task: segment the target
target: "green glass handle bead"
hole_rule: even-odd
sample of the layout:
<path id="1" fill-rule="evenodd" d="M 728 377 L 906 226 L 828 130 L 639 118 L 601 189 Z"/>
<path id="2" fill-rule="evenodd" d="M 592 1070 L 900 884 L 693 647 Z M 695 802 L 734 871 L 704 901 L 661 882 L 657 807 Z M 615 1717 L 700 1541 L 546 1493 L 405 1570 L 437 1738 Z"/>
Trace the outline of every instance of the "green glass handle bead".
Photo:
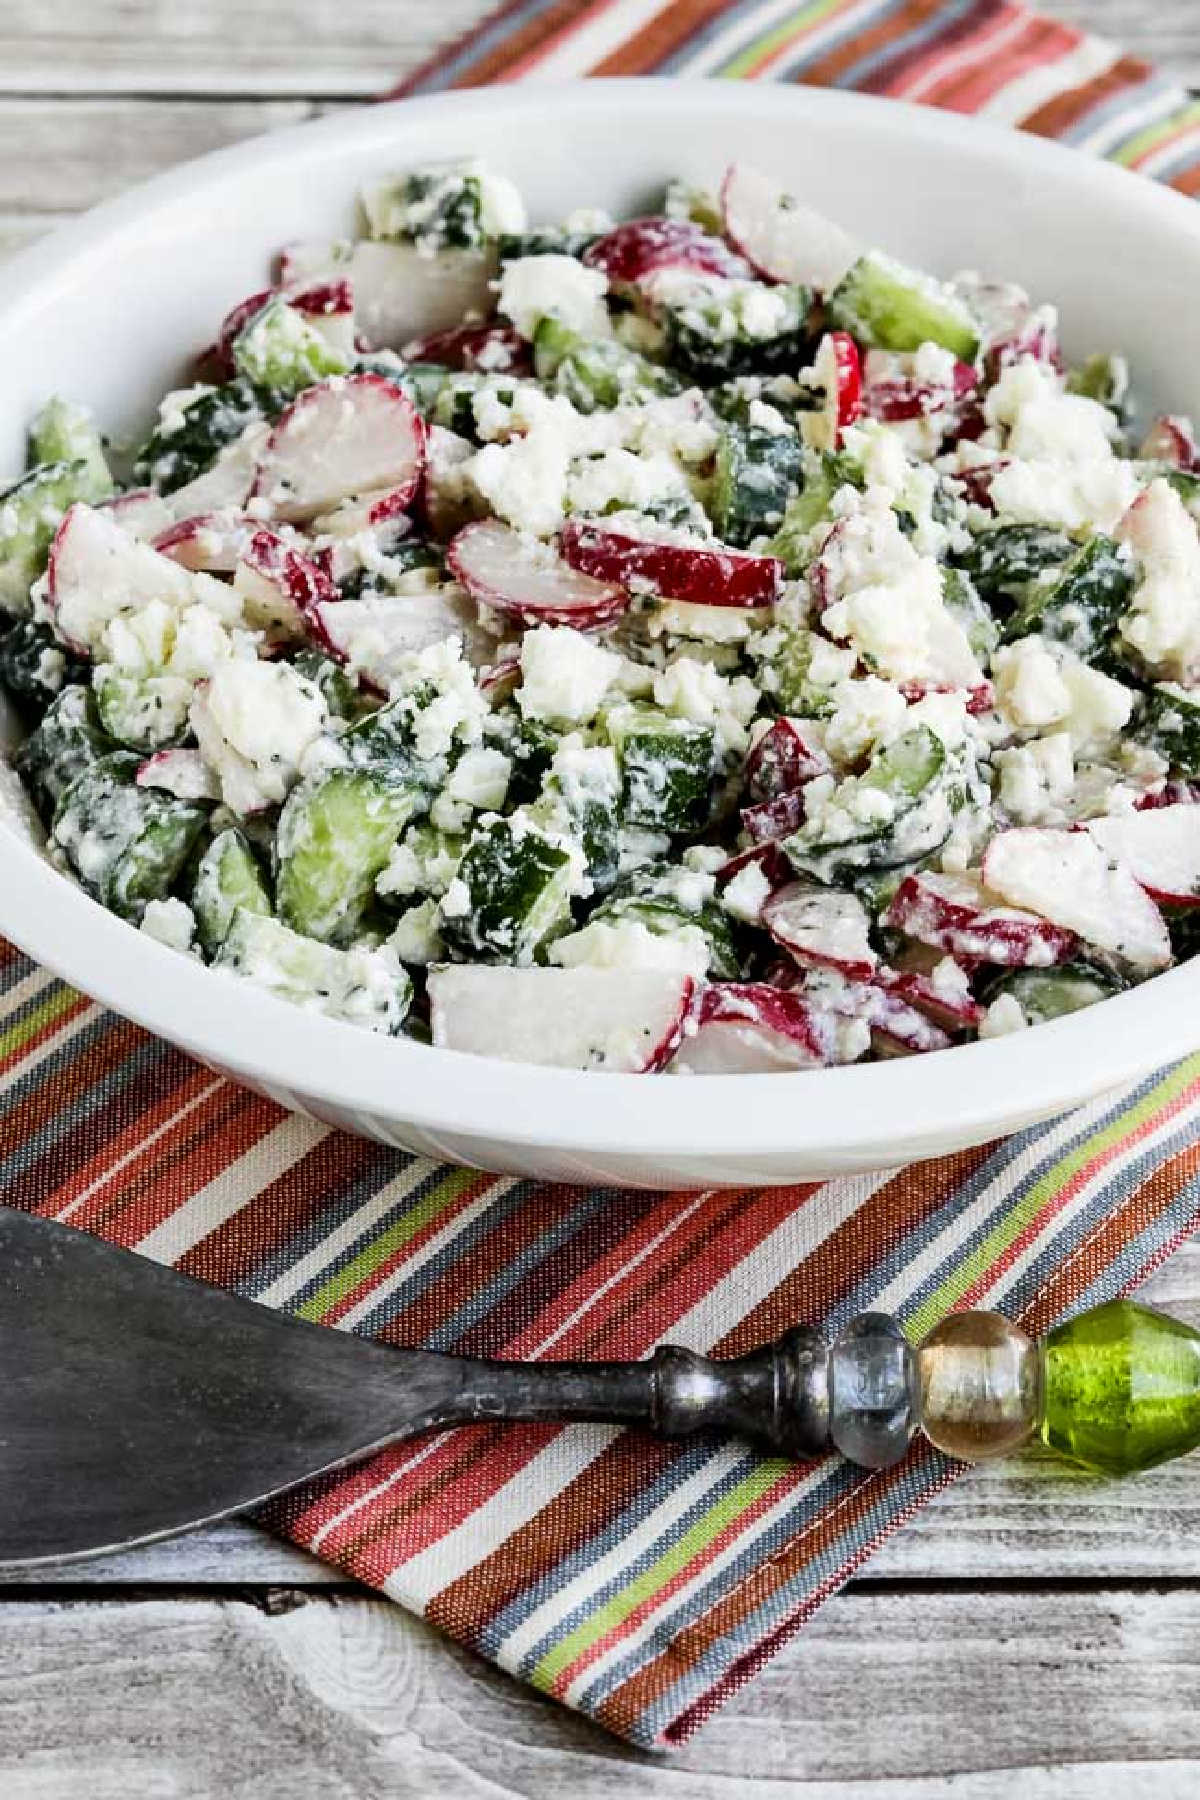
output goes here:
<path id="1" fill-rule="evenodd" d="M 1053 1328 L 1043 1341 L 1044 1403 L 1040 1431 L 1043 1442 L 1061 1455 L 1105 1474 L 1119 1475 L 1140 1471 L 1185 1454 L 1200 1444 L 1200 1332 L 1156 1310 L 1129 1300 L 1114 1300 Z"/>

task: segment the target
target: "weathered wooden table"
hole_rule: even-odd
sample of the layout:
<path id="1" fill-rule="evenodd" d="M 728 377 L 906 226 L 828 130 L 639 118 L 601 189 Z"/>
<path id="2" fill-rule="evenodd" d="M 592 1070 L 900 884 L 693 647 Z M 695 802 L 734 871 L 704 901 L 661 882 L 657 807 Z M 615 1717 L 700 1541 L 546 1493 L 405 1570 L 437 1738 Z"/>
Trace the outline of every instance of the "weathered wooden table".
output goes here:
<path id="1" fill-rule="evenodd" d="M 240 1525 L 35 1581 L 0 1584 L 0 1795 L 5 1800 L 293 1800 L 489 1800 L 621 1794 L 715 1800 L 747 1795 L 912 1800 L 1045 1800 L 1191 1800 L 1200 1790 L 1200 1466 L 1195 1459 L 1121 1485 L 1103 1486 L 1032 1459 L 969 1476 L 909 1528 L 686 1751 L 667 1760 L 636 1754 L 461 1652 L 396 1608 L 336 1579 L 317 1562 Z M 166 166 L 221 144 L 367 98 L 488 8 L 478 0 L 289 0 L 4 0 L 0 7 L 0 251 L 30 241 L 62 218 Z M 1200 87 L 1200 0 L 1058 0 L 1057 12 L 1103 30 Z M 1200 1324 L 1200 1245 L 1179 1252 L 1145 1291 Z"/>

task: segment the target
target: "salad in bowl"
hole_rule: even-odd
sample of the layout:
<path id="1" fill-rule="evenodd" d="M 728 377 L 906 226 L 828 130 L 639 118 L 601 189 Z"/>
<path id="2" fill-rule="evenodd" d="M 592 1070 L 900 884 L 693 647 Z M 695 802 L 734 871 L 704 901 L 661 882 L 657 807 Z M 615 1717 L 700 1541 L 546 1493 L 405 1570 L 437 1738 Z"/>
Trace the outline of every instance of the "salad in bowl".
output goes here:
<path id="1" fill-rule="evenodd" d="M 859 241 L 751 168 L 734 164 L 713 193 L 669 182 L 657 212 L 620 221 L 585 205 L 558 224 L 532 225 L 511 181 L 468 161 L 385 175 L 362 190 L 360 238 L 285 245 L 271 282 L 233 306 L 140 445 L 111 447 L 83 408 L 51 398 L 31 423 L 29 467 L 0 497 L 0 680 L 29 729 L 14 760 L 55 862 L 104 906 L 182 954 L 334 1018 L 476 1054 L 579 1070 L 690 1073 L 785 1071 L 915 1053 L 1023 1029 L 1101 1001 L 1192 953 L 1200 870 L 1200 449 L 1185 417 L 1138 420 L 1129 370 L 1116 353 L 1066 365 L 1054 305 L 992 275 L 919 272 Z"/>

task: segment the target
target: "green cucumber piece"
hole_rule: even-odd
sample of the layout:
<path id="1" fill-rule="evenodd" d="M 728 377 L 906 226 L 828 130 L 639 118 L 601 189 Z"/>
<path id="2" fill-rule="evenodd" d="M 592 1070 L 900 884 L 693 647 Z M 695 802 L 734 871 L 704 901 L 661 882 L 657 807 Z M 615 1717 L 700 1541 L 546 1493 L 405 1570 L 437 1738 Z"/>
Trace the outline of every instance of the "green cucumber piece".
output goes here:
<path id="1" fill-rule="evenodd" d="M 583 231 L 570 231 L 563 227 L 543 227 L 520 233 L 501 233 L 497 240 L 497 251 L 500 264 L 529 257 L 553 254 L 579 258 L 600 234 Z"/>
<path id="2" fill-rule="evenodd" d="M 207 809 L 172 797 L 159 790 L 134 786 L 139 757 L 119 751 L 87 767 L 60 797 L 53 824 L 53 840 L 67 855 L 82 885 L 109 909 L 136 924 L 151 900 L 167 898 L 207 823 Z"/>
<path id="3" fill-rule="evenodd" d="M 435 688 L 425 684 L 359 719 L 342 738 L 342 746 L 355 766 L 377 771 L 394 783 L 402 782 L 427 795 L 434 793 L 444 784 L 452 758 L 443 755 L 431 759 L 419 757 L 416 747 L 416 716 L 437 697 Z"/>
<path id="4" fill-rule="evenodd" d="M 369 238 L 379 241 L 415 243 L 430 254 L 449 249 L 476 249 L 484 243 L 482 182 L 479 174 L 470 169 L 431 167 L 384 179 L 361 190 L 360 200 Z"/>
<path id="5" fill-rule="evenodd" d="M 348 373 L 350 362 L 333 347 L 325 336 L 282 296 L 274 296 L 250 319 L 234 340 L 231 353 L 237 374 L 256 388 L 265 388 L 290 397 L 328 377 Z"/>
<path id="6" fill-rule="evenodd" d="M 48 625 L 27 619 L 18 622 L 0 637 L 0 683 L 12 697 L 24 715 L 40 718 L 66 686 L 86 680 L 87 666 L 70 653 L 56 638 Z"/>
<path id="7" fill-rule="evenodd" d="M 328 1016 L 391 1035 L 399 1033 L 412 1000 L 412 981 L 397 959 L 384 950 L 340 950 L 293 931 L 278 920 L 243 907 L 236 910 L 212 965 L 257 983 L 277 997 L 317 1010 Z"/>
<path id="8" fill-rule="evenodd" d="M 225 939 L 236 911 L 240 908 L 249 913 L 271 917 L 273 909 L 262 869 L 243 833 L 234 827 L 217 834 L 205 850 L 197 866 L 191 901 L 201 945 L 209 956 L 214 955 Z"/>
<path id="9" fill-rule="evenodd" d="M 802 474 L 803 450 L 798 436 L 791 431 L 774 433 L 755 427 L 725 425 L 720 433 L 708 506 L 717 535 L 727 543 L 743 548 L 762 534 L 780 529 L 789 502 L 795 493 Z"/>
<path id="10" fill-rule="evenodd" d="M 196 479 L 211 467 L 221 450 L 238 438 L 250 423 L 275 416 L 282 407 L 281 399 L 241 378 L 216 387 L 201 387 L 176 410 L 165 425 L 161 420 L 135 457 L 134 478 L 166 496 Z"/>
<path id="11" fill-rule="evenodd" d="M 989 992 L 989 1000 L 1006 993 L 1016 999 L 1031 1024 L 1037 1024 L 1068 1015 L 1121 992 L 1121 982 L 1097 969 L 1086 964 L 1067 964 L 1051 970 L 1019 969 L 1001 979 Z"/>
<path id="12" fill-rule="evenodd" d="M 313 683 L 321 694 L 330 713 L 349 722 L 354 722 L 376 712 L 376 705 L 366 698 L 342 666 L 318 650 L 305 648 L 291 660 L 297 672 Z M 343 598 L 349 596 L 343 588 Z"/>
<path id="13" fill-rule="evenodd" d="M 805 572 L 811 559 L 811 535 L 818 526 L 831 521 L 831 504 L 839 489 L 848 485 L 861 489 L 864 484 L 863 474 L 855 459 L 843 453 L 823 453 L 815 463 L 807 457 L 802 464 L 803 478 L 799 491 L 787 503 L 779 529 L 766 547 L 767 552 L 781 559 L 788 577 L 797 577 Z"/>
<path id="14" fill-rule="evenodd" d="M 1064 533 L 1040 525 L 1001 525 L 982 532 L 974 540 L 969 550 L 956 558 L 957 566 L 969 575 L 982 598 L 991 606 L 1019 606 L 1024 603 L 1034 583 L 1065 566 L 1077 552 L 1077 543 Z"/>
<path id="15" fill-rule="evenodd" d="M 1077 550 L 1053 584 L 1035 584 L 1004 629 L 1009 640 L 1037 632 L 1063 645 L 1084 660 L 1092 659 L 1105 647 L 1129 603 L 1135 581 L 1127 553 L 1112 539 L 1098 534 Z"/>
<path id="16" fill-rule="evenodd" d="M 832 689 L 812 679 L 811 668 L 815 649 L 820 640 L 807 627 L 778 624 L 769 628 L 750 649 L 757 663 L 755 679 L 778 711 L 791 717 L 817 719 L 830 716 L 836 708 Z"/>
<path id="17" fill-rule="evenodd" d="M 1190 692 L 1170 683 L 1154 685 L 1147 693 L 1144 712 L 1136 730 L 1138 739 L 1166 759 L 1177 774 L 1188 780 L 1200 779 L 1200 693 Z"/>
<path id="18" fill-rule="evenodd" d="M 689 183 L 680 178 L 673 178 L 666 184 L 661 211 L 667 218 L 696 224 L 711 235 L 722 237 L 725 231 L 725 224 L 718 196 L 712 191 Z"/>
<path id="19" fill-rule="evenodd" d="M 868 251 L 854 263 L 827 300 L 828 325 L 849 331 L 860 344 L 897 352 L 914 352 L 926 341 L 939 344 L 967 363 L 973 363 L 980 348 L 980 328 L 968 306 L 948 287 L 880 252 Z"/>
<path id="20" fill-rule="evenodd" d="M 110 672 L 95 681 L 96 704 L 101 723 L 110 737 L 124 747 L 147 754 L 179 744 L 187 734 L 189 709 L 194 689 L 191 683 L 176 676 L 137 676 Z"/>
<path id="21" fill-rule="evenodd" d="M 978 661 L 985 665 L 1000 643 L 1000 630 L 990 610 L 983 601 L 969 575 L 962 568 L 944 567 L 942 573 L 943 601 L 945 608 L 961 627 Z"/>
<path id="22" fill-rule="evenodd" d="M 49 463 L 32 470 L 0 495 L 0 612 L 26 617 L 31 609 L 30 588 L 46 568 L 50 548 L 62 517 L 73 503 L 103 500 L 112 489 L 111 477 L 104 486 L 97 481 L 95 471 L 86 460 Z"/>
<path id="23" fill-rule="evenodd" d="M 81 685 L 69 686 L 53 701 L 35 731 L 20 745 L 14 760 L 16 770 L 28 789 L 44 822 L 51 820 L 61 798 L 85 770 L 112 754 L 117 747 L 102 729 L 91 690 Z"/>
<path id="24" fill-rule="evenodd" d="M 685 383 L 679 375 L 611 339 L 589 339 L 549 316 L 538 322 L 532 343 L 536 377 L 548 383 L 553 391 L 565 395 L 581 413 L 613 409 L 623 401 L 636 401 L 680 393 Z"/>
<path id="25" fill-rule="evenodd" d="M 730 280 L 715 289 L 699 278 L 695 297 L 665 304 L 662 310 L 670 359 L 704 380 L 798 368 L 802 364 L 808 336 L 806 322 L 813 300 L 811 291 L 801 286 L 767 286 L 759 282 Z M 776 314 L 768 330 L 755 329 L 754 309 L 766 305 Z"/>
<path id="26" fill-rule="evenodd" d="M 470 957 L 501 963 L 527 963 L 538 945 L 570 919 L 571 855 L 523 819 L 495 818 L 482 822 L 469 839 L 456 875 L 441 903 L 440 928 L 446 944 Z"/>
<path id="27" fill-rule="evenodd" d="M 894 868 L 928 855 L 947 839 L 952 823 L 946 751 L 940 739 L 925 726 L 909 731 L 873 756 L 864 775 L 844 780 L 834 799 L 840 801 L 832 822 L 820 816 L 783 841 L 784 852 L 797 871 L 830 885 L 853 878 L 857 870 Z M 876 820 L 859 815 L 853 803 L 859 794 L 873 790 L 885 793 L 895 808 L 888 819 Z"/>
<path id="28" fill-rule="evenodd" d="M 1080 366 L 1069 371 L 1066 381 L 1066 389 L 1070 393 L 1094 400 L 1116 414 L 1123 422 L 1130 408 L 1130 372 L 1127 360 L 1119 354 L 1098 353 L 1091 356 Z"/>
<path id="29" fill-rule="evenodd" d="M 54 396 L 41 408 L 30 427 L 28 463 L 31 470 L 45 464 L 66 463 L 82 463 L 86 465 L 92 490 L 90 497 L 98 501 L 112 494 L 115 486 L 105 454 L 103 439 L 88 410 L 82 406 Z"/>
<path id="30" fill-rule="evenodd" d="M 432 422 L 474 443 L 482 442 L 474 403 L 482 394 L 492 394 L 501 405 L 511 406 L 515 398 L 518 384 L 510 377 L 475 371 L 450 371 L 440 386 L 429 408 L 429 416 Z"/>
<path id="31" fill-rule="evenodd" d="M 624 822 L 674 834 L 701 830 L 709 817 L 711 785 L 715 768 L 715 733 L 711 726 L 675 717 L 648 706 L 627 705 L 609 712 L 604 723 L 621 765 Z"/>
<path id="32" fill-rule="evenodd" d="M 594 895 L 603 895 L 611 890 L 619 874 L 622 782 L 620 768 L 612 751 L 603 747 L 581 748 L 579 755 L 560 754 L 546 778 L 542 798 L 531 810 L 533 816 L 553 828 L 562 828 L 581 845 Z"/>
<path id="33" fill-rule="evenodd" d="M 297 931 L 322 941 L 348 942 L 353 937 L 374 897 L 374 886 L 404 828 L 421 802 L 417 789 L 374 768 L 337 769 L 302 781 L 290 794 L 280 815 L 277 838 L 276 905 L 281 919 Z"/>
<path id="34" fill-rule="evenodd" d="M 742 965 L 730 919 L 716 904 L 708 902 L 695 911 L 666 896 L 623 894 L 608 898 L 589 915 L 588 924 L 606 920 L 628 920 L 642 925 L 655 936 L 670 936 L 687 927 L 699 930 L 708 942 L 710 954 L 708 974 L 712 980 L 738 980 L 742 974 Z"/>
<path id="35" fill-rule="evenodd" d="M 400 585 L 404 577 L 418 570 L 441 571 L 442 558 L 436 546 L 416 539 L 391 546 L 384 553 L 386 565 L 372 568 L 362 566 L 339 584 L 340 598 L 354 599 L 373 594 L 393 594 L 403 591 Z"/>

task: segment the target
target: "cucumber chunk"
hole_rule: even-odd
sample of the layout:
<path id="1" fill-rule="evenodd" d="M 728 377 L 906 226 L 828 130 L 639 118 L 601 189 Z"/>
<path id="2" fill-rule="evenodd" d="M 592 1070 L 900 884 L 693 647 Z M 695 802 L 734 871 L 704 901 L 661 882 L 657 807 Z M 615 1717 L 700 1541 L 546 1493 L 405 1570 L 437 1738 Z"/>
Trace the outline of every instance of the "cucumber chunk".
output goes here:
<path id="1" fill-rule="evenodd" d="M 1084 364 L 1069 371 L 1066 382 L 1067 391 L 1098 402 L 1116 414 L 1124 422 L 1130 406 L 1130 374 L 1128 362 L 1119 354 L 1097 353 L 1088 358 Z"/>
<path id="2" fill-rule="evenodd" d="M 295 930 L 322 941 L 346 942 L 354 936 L 373 898 L 375 881 L 386 865 L 402 831 L 421 802 L 415 787 L 372 768 L 337 769 L 305 780 L 290 793 L 280 816 L 277 839 L 276 903 L 281 919 Z"/>
<path id="3" fill-rule="evenodd" d="M 103 439 L 87 409 L 56 396 L 47 402 L 36 416 L 29 430 L 29 469 L 52 463 L 82 463 L 86 465 L 92 492 L 87 497 L 96 501 L 114 493 L 114 484 L 105 454 Z"/>
<path id="4" fill-rule="evenodd" d="M 1151 688 L 1146 696 L 1145 709 L 1137 731 L 1139 740 L 1165 758 L 1177 774 L 1188 780 L 1200 779 L 1200 693 L 1190 692 L 1170 683 L 1161 683 Z"/>
<path id="5" fill-rule="evenodd" d="M 970 549 L 956 559 L 959 567 L 970 576 L 981 596 L 992 606 L 1019 606 L 1024 603 L 1032 585 L 1049 572 L 1062 569 L 1076 553 L 1078 545 L 1064 533 L 1040 525 L 1002 525 L 984 531 L 976 537 Z"/>
<path id="6" fill-rule="evenodd" d="M 549 383 L 552 391 L 565 395 L 580 413 L 609 410 L 626 400 L 636 401 L 680 393 L 684 385 L 681 377 L 612 339 L 589 339 L 547 316 L 537 324 L 533 342 L 534 366 L 537 377 Z"/>
<path id="7" fill-rule="evenodd" d="M 417 720 L 421 710 L 436 699 L 436 690 L 429 686 L 422 686 L 359 719 L 342 738 L 342 745 L 353 765 L 379 772 L 393 783 L 406 783 L 416 792 L 433 794 L 445 783 L 452 756 L 421 757 L 417 747 Z"/>
<path id="8" fill-rule="evenodd" d="M 705 381 L 737 375 L 774 372 L 802 365 L 807 337 L 806 320 L 812 304 L 812 291 L 800 286 L 768 286 L 757 282 L 700 277 L 676 299 L 669 299 L 661 306 L 670 358 Z"/>
<path id="9" fill-rule="evenodd" d="M 796 492 L 802 471 L 803 453 L 799 438 L 791 431 L 776 433 L 757 428 L 728 424 L 722 429 L 716 454 L 709 509 L 715 529 L 722 540 L 737 547 L 745 547 L 762 534 L 780 529 L 789 501 Z"/>
<path id="10" fill-rule="evenodd" d="M 862 489 L 864 484 L 862 472 L 854 458 L 842 453 L 825 453 L 814 463 L 806 458 L 802 466 L 803 479 L 798 493 L 788 500 L 779 529 L 766 547 L 767 552 L 781 559 L 788 577 L 801 576 L 808 567 L 812 553 L 812 534 L 819 525 L 832 521 L 831 504 L 838 490 L 847 485 Z"/>
<path id="11" fill-rule="evenodd" d="M 710 955 L 708 974 L 714 980 L 738 980 L 742 972 L 742 962 L 729 918 L 715 903 L 707 902 L 694 910 L 666 893 L 636 892 L 636 880 L 629 884 L 633 891 L 624 891 L 605 900 L 589 914 L 588 923 L 624 920 L 640 924 L 656 936 L 669 936 L 689 927 L 700 931 L 708 943 Z"/>
<path id="12" fill-rule="evenodd" d="M 360 201 L 369 237 L 376 240 L 414 243 L 427 255 L 448 249 L 476 249 L 485 241 L 484 217 L 485 201 L 482 170 L 467 166 L 434 166 L 383 179 L 362 189 Z"/>
<path id="13" fill-rule="evenodd" d="M 491 395 L 500 405 L 511 406 L 516 395 L 517 385 L 511 377 L 472 372 L 449 371 L 428 408 L 428 416 L 432 422 L 474 443 L 481 443 L 475 400 L 484 395 Z"/>
<path id="14" fill-rule="evenodd" d="M 1076 552 L 1053 583 L 1033 585 L 1004 630 L 1009 640 L 1036 632 L 1061 644 L 1086 661 L 1095 657 L 1110 639 L 1129 603 L 1133 588 L 1133 572 L 1127 553 L 1109 537 L 1097 535 Z"/>
<path id="15" fill-rule="evenodd" d="M 86 679 L 86 666 L 58 642 L 49 626 L 29 620 L 21 620 L 0 637 L 0 682 L 26 716 L 40 718 L 58 695 L 69 685 Z"/>
<path id="16" fill-rule="evenodd" d="M 1035 1024 L 1065 1016 L 1108 998 L 1121 991 L 1121 983 L 1113 977 L 1085 964 L 1072 963 L 1048 970 L 1016 969 L 989 991 L 989 1000 L 1006 993 L 1017 1000 L 1030 1023 Z"/>
<path id="17" fill-rule="evenodd" d="M 833 686 L 815 678 L 812 672 L 814 656 L 827 648 L 825 642 L 803 626 L 777 623 L 750 645 L 750 654 L 757 664 L 755 674 L 758 684 L 779 712 L 790 717 L 817 719 L 830 716 L 835 709 Z"/>
<path id="18" fill-rule="evenodd" d="M 622 781 L 619 766 L 612 750 L 602 746 L 588 748 L 576 737 L 559 746 L 545 781 L 541 799 L 531 810 L 532 816 L 555 832 L 561 832 L 575 839 L 581 846 L 593 892 L 598 895 L 609 892 L 619 873 Z"/>
<path id="19" fill-rule="evenodd" d="M 94 763 L 63 793 L 55 813 L 53 840 L 66 853 L 83 886 L 112 911 L 136 924 L 150 901 L 168 897 L 208 820 L 206 808 L 176 799 L 159 790 L 134 786 L 139 757 L 119 751 Z"/>
<path id="20" fill-rule="evenodd" d="M 1000 643 L 1000 629 L 969 575 L 963 569 L 947 566 L 942 571 L 943 602 L 947 610 L 964 631 L 971 650 L 981 664 L 986 664 Z"/>
<path id="21" fill-rule="evenodd" d="M 193 693 L 192 683 L 176 676 L 134 676 L 110 671 L 95 683 L 97 709 L 101 723 L 111 738 L 124 747 L 148 754 L 178 744 L 187 734 L 189 708 Z"/>
<path id="22" fill-rule="evenodd" d="M 243 328 L 232 344 L 232 358 L 239 376 L 256 388 L 265 388 L 290 397 L 326 377 L 347 373 L 350 365 L 321 332 L 281 295 L 273 297 Z"/>
<path id="23" fill-rule="evenodd" d="M 377 709 L 363 695 L 343 666 L 318 650 L 308 649 L 300 651 L 291 661 L 297 672 L 313 683 L 321 694 L 330 713 L 336 717 L 353 722 L 373 713 Z"/>
<path id="24" fill-rule="evenodd" d="M 606 730 L 621 762 L 624 822 L 678 834 L 702 829 L 709 815 L 709 797 L 715 762 L 715 733 L 711 726 L 675 717 L 646 706 L 632 705 L 616 708 L 606 716 Z"/>
<path id="25" fill-rule="evenodd" d="M 204 852 L 197 867 L 191 901 L 201 945 L 209 956 L 214 955 L 225 939 L 236 911 L 240 908 L 248 913 L 269 916 L 273 910 L 264 875 L 246 837 L 238 829 L 230 828 L 217 834 Z"/>
<path id="26" fill-rule="evenodd" d="M 400 1031 L 411 1002 L 413 983 L 399 961 L 389 950 L 356 948 L 340 950 L 293 931 L 278 920 L 242 907 L 236 910 L 212 965 L 257 983 L 277 997 L 352 1024 L 393 1036 Z"/>
<path id="27" fill-rule="evenodd" d="M 863 775 L 845 780 L 834 793 L 832 804 L 783 841 L 784 852 L 797 871 L 827 884 L 836 884 L 863 869 L 893 868 L 930 854 L 947 839 L 954 819 L 949 778 L 959 772 L 949 769 L 947 753 L 940 739 L 926 727 L 917 727 L 875 754 Z M 872 802 L 874 795 L 885 797 L 887 806 Z"/>
<path id="28" fill-rule="evenodd" d="M 375 567 L 363 565 L 339 583 L 340 598 L 344 600 L 358 599 L 373 594 L 389 595 L 404 592 L 406 578 L 418 570 L 441 571 L 442 558 L 437 546 L 415 539 L 388 546 L 383 553 L 383 560 Z"/>
<path id="29" fill-rule="evenodd" d="M 112 753 L 117 747 L 102 729 L 92 693 L 82 685 L 67 686 L 47 710 L 40 724 L 18 749 L 15 759 L 15 768 L 31 794 L 40 816 L 49 823 L 62 797 L 84 771 Z"/>
<path id="30" fill-rule="evenodd" d="M 569 851 L 554 843 L 524 819 L 494 817 L 479 824 L 469 840 L 455 878 L 443 898 L 439 925 L 446 945 L 470 958 L 511 964 L 529 963 L 537 946 L 569 920 L 572 861 Z"/>
<path id="31" fill-rule="evenodd" d="M 497 251 L 500 264 L 525 258 L 553 254 L 578 258 L 602 234 L 585 231 L 572 231 L 562 227 L 543 227 L 520 233 L 501 233 L 497 240 Z"/>
<path id="32" fill-rule="evenodd" d="M 87 460 L 52 462 L 34 469 L 0 495 L 0 612 L 23 616 L 31 611 L 30 588 L 45 569 L 51 545 L 61 519 L 71 505 L 79 501 L 91 502 L 103 499 L 113 490 L 105 469 L 105 481 L 99 481 L 93 468 Z"/>
<path id="33" fill-rule="evenodd" d="M 855 262 L 827 300 L 829 326 L 849 331 L 860 344 L 897 352 L 916 352 L 925 341 L 939 344 L 964 361 L 974 362 L 980 347 L 980 329 L 968 306 L 953 291 L 937 281 L 877 251 L 868 251 Z"/>
<path id="34" fill-rule="evenodd" d="M 212 466 L 221 450 L 238 438 L 250 423 L 275 416 L 284 402 L 242 378 L 217 387 L 202 387 L 187 396 L 161 420 L 138 453 L 134 465 L 134 479 L 167 495 L 195 480 Z"/>

